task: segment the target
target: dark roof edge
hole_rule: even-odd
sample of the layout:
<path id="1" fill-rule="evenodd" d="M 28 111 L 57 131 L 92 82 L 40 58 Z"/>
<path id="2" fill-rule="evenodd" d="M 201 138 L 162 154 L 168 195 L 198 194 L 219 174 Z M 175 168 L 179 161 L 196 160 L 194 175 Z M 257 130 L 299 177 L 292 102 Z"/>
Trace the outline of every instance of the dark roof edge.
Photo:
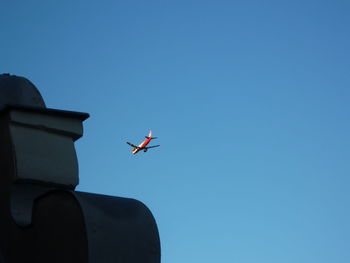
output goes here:
<path id="1" fill-rule="evenodd" d="M 33 112 L 41 114 L 48 114 L 61 117 L 71 117 L 76 118 L 82 121 L 86 120 L 90 116 L 88 113 L 72 111 L 61 110 L 48 108 L 34 107 L 30 106 L 14 105 L 7 105 L 2 111 L 2 112 L 6 112 L 12 110 L 26 111 Z"/>

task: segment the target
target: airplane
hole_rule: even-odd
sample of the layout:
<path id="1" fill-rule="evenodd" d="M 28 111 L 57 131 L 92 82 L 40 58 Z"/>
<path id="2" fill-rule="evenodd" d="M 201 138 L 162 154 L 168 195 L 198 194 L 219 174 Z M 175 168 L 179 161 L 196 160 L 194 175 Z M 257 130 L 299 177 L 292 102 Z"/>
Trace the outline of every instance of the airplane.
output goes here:
<path id="1" fill-rule="evenodd" d="M 158 147 L 161 145 L 148 146 L 147 148 L 148 143 L 153 139 L 155 139 L 158 137 L 152 137 L 152 132 L 150 129 L 148 136 L 145 136 L 146 140 L 145 140 L 137 146 L 129 142 L 127 142 L 127 144 L 133 147 L 132 152 L 133 156 L 134 155 L 140 151 L 148 152 L 147 151 L 148 149 Z"/>

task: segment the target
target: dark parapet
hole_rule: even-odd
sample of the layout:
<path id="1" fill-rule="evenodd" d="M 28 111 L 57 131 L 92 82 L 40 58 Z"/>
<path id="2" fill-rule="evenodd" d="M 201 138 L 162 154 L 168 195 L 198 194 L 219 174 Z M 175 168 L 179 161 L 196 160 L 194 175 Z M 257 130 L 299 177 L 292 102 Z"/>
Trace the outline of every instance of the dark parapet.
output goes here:
<path id="1" fill-rule="evenodd" d="M 0 146 L 0 263 L 45 263 L 49 262 L 82 263 L 160 263 L 160 241 L 156 223 L 149 209 L 138 200 L 74 191 L 79 182 L 78 165 L 74 142 L 83 135 L 83 122 L 89 115 L 85 113 L 48 109 L 36 87 L 27 79 L 2 73 L 0 77 Z"/>
<path id="2" fill-rule="evenodd" d="M 116 197 L 87 193 L 29 184 L 19 184 L 14 186 L 11 201 L 11 211 L 14 222 L 25 231 L 8 234 L 14 237 L 19 236 L 26 240 L 32 240 L 36 237 L 36 247 L 31 249 L 26 253 L 32 255 L 28 258 L 34 258 L 34 262 L 71 262 L 65 257 L 67 253 L 55 257 L 56 261 L 49 256 L 56 253 L 57 248 L 68 251 L 74 248 L 75 262 L 87 262 L 79 259 L 88 258 L 90 262 L 108 263 L 117 262 L 140 262 L 147 263 L 160 262 L 160 243 L 156 223 L 149 209 L 142 203 L 133 199 Z M 15 258 L 21 255 L 13 251 L 11 258 Z M 20 250 L 27 250 L 24 242 Z M 61 240 L 67 240 L 61 244 Z M 115 261 L 117 257 L 120 261 Z M 46 249 L 39 249 L 41 247 Z"/>
<path id="3" fill-rule="evenodd" d="M 33 204 L 32 221 L 30 225 L 26 227 L 22 227 L 12 224 L 10 228 L 4 233 L 10 238 L 6 239 L 8 243 L 4 255 L 8 263 L 9 262 L 41 263 L 48 262 L 78 262 L 76 263 L 91 262 L 88 258 L 88 250 L 89 252 L 86 230 L 84 223 L 84 217 L 78 203 L 73 195 L 66 191 L 55 190 L 38 197 Z"/>
<path id="4" fill-rule="evenodd" d="M 79 202 L 85 217 L 85 223 L 87 231 L 88 244 L 91 249 L 89 251 L 89 262 L 109 263 L 120 262 L 135 262 L 149 263 L 160 262 L 160 243 L 156 223 L 150 211 L 145 205 L 138 201 L 133 199 L 115 197 L 79 192 L 73 192 Z M 104 255 L 103 259 L 100 255 Z"/>

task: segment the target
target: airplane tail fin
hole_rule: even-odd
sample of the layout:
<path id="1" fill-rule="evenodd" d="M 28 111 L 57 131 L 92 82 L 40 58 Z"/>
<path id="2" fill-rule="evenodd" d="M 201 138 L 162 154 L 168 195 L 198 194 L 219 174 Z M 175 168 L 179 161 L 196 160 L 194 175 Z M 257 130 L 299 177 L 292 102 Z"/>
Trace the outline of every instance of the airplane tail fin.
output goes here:
<path id="1" fill-rule="evenodd" d="M 150 139 L 157 139 L 157 137 L 152 137 L 152 132 L 150 129 L 148 136 L 145 136 L 146 139 L 152 138 Z"/>

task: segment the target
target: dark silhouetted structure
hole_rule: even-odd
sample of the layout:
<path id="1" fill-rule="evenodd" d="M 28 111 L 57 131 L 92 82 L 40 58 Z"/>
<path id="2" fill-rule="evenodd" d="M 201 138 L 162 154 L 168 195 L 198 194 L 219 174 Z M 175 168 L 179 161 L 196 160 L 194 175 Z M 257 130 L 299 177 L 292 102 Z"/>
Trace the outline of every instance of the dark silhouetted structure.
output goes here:
<path id="1" fill-rule="evenodd" d="M 156 223 L 150 211 L 141 202 L 131 199 L 79 192 L 74 190 L 79 181 L 77 158 L 73 143 L 83 135 L 83 122 L 89 114 L 47 108 L 39 92 L 33 84 L 25 78 L 3 74 L 0 77 L 0 263 L 71 263 L 160 263 L 160 242 Z"/>

